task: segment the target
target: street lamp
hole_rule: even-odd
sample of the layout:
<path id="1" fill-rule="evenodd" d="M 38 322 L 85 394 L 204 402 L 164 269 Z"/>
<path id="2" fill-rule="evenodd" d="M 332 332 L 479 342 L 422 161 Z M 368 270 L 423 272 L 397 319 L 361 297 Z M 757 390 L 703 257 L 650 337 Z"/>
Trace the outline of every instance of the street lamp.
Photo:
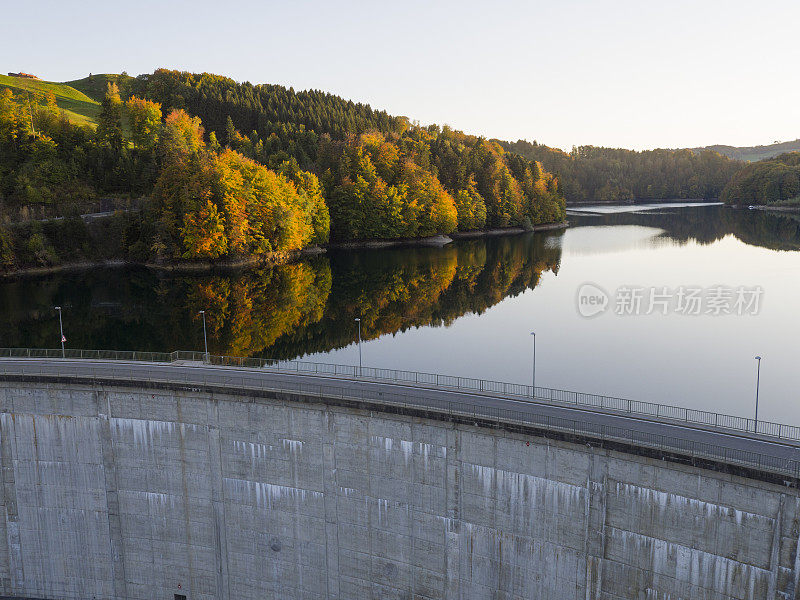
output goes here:
<path id="1" fill-rule="evenodd" d="M 359 378 L 362 374 L 362 359 L 361 336 L 361 318 L 355 318 L 355 322 L 357 322 L 358 326 L 358 338 L 359 360 Z"/>
<path id="2" fill-rule="evenodd" d="M 202 316 L 203 324 L 204 341 L 205 351 L 205 361 L 208 362 L 208 352 L 207 337 L 206 330 L 205 311 L 201 310 L 197 313 Z"/>
<path id="3" fill-rule="evenodd" d="M 531 332 L 533 343 L 533 349 L 532 372 L 532 385 L 533 389 L 532 396 L 535 397 L 535 381 L 536 359 L 536 336 L 535 332 Z"/>
<path id="4" fill-rule="evenodd" d="M 757 433 L 758 413 L 759 390 L 760 384 L 760 366 L 762 358 L 761 356 L 756 356 L 754 360 L 757 360 L 757 382 L 756 393 L 755 410 L 754 429 L 754 433 Z"/>
<path id="5" fill-rule="evenodd" d="M 53 307 L 58 311 L 59 317 L 60 332 L 60 336 L 62 351 L 62 358 L 65 358 L 65 343 L 66 339 L 63 332 L 62 311 L 62 307 L 58 306 Z"/>

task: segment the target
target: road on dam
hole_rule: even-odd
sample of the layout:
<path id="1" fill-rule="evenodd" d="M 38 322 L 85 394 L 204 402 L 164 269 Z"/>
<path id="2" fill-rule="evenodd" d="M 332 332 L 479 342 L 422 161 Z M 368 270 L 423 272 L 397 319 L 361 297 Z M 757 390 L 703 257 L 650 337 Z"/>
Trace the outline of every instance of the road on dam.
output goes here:
<path id="1" fill-rule="evenodd" d="M 279 372 L 270 369 L 244 368 L 208 365 L 201 363 L 149 363 L 117 361 L 27 358 L 21 359 L 2 358 L 0 362 L 0 375 L 59 376 L 142 382 L 152 381 L 221 386 L 230 389 L 239 387 L 295 391 L 311 390 L 316 386 L 330 387 L 376 402 L 401 395 L 404 403 L 435 410 L 448 403 L 467 411 L 474 407 L 487 407 L 532 415 L 573 420 L 599 426 L 614 427 L 657 436 L 663 436 L 745 452 L 782 460 L 800 460 L 800 443 L 732 430 L 669 422 L 583 407 L 555 405 L 547 401 L 524 400 L 497 396 L 490 393 L 438 388 L 422 385 L 347 378 L 340 376 Z"/>

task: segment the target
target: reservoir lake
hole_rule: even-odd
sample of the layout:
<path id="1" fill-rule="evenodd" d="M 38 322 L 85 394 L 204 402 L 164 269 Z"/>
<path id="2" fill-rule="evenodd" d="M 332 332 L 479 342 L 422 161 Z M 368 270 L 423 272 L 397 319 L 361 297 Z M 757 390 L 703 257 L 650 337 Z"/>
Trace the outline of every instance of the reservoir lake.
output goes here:
<path id="1" fill-rule="evenodd" d="M 759 419 L 800 425 L 799 372 L 794 356 L 800 339 L 800 216 L 718 206 L 672 205 L 570 208 L 566 230 L 461 240 L 440 247 L 408 247 L 373 250 L 337 250 L 277 267 L 225 273 L 178 275 L 138 268 L 94 269 L 0 281 L 0 347 L 59 348 L 58 316 L 53 306 L 61 305 L 68 348 L 170 351 L 203 349 L 203 331 L 198 310 L 206 310 L 210 353 L 358 364 L 357 318 L 361 318 L 363 365 L 441 373 L 521 383 L 532 381 L 533 336 L 536 332 L 536 385 L 636 399 L 753 417 L 756 388 L 756 355 L 762 356 Z"/>

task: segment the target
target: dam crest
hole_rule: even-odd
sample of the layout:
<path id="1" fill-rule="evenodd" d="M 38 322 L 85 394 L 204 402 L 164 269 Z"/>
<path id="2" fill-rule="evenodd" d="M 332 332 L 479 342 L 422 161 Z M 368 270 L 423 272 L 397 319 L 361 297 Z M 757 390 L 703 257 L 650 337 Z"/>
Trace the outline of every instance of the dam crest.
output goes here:
<path id="1" fill-rule="evenodd" d="M 0 382 L 0 454 L 3 476 L 0 528 L 0 594 L 28 598 L 234 599 L 259 598 L 535 599 L 794 599 L 797 587 L 800 496 L 792 478 L 758 477 L 697 463 L 527 430 L 436 416 L 433 412 L 391 411 L 330 398 L 281 393 L 250 394 L 208 386 L 169 386 L 132 382 L 53 381 L 8 377 Z"/>

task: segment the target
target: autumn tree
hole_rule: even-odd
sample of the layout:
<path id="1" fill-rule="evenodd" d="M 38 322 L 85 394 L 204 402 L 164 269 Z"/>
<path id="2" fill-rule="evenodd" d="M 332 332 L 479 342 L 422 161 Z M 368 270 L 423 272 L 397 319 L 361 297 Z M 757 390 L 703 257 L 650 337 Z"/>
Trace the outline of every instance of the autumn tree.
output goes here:
<path id="1" fill-rule="evenodd" d="M 204 132 L 200 118 L 191 116 L 183 110 L 172 110 L 166 118 L 162 130 L 160 140 L 160 152 L 164 161 L 168 164 L 196 155 L 205 146 L 203 138 Z"/>
<path id="2" fill-rule="evenodd" d="M 220 241 L 216 236 L 217 214 L 209 205 L 214 173 L 212 156 L 205 152 L 202 126 L 199 118 L 191 117 L 183 110 L 172 110 L 165 120 L 158 145 L 162 167 L 154 192 L 158 217 L 167 239 L 158 242 L 167 245 L 166 251 L 173 257 L 179 257 L 187 253 L 193 258 L 205 253 L 218 256 L 227 249 L 227 244 Z M 206 234 L 217 241 L 213 243 L 200 239 Z M 202 227 L 212 227 L 204 235 Z M 192 213 L 203 210 L 203 216 Z M 185 216 L 191 213 L 187 223 Z"/>
<path id="3" fill-rule="evenodd" d="M 123 140 L 122 123 L 122 103 L 117 85 L 109 81 L 98 119 L 97 135 L 99 140 L 118 152 L 121 149 Z"/>
<path id="4" fill-rule="evenodd" d="M 164 165 L 156 187 L 157 205 L 163 227 L 169 236 L 173 255 L 188 258 L 216 259 L 224 256 L 257 255 L 298 250 L 312 243 L 320 243 L 327 240 L 329 221 L 319 183 L 311 173 L 287 167 L 288 176 L 275 172 L 229 148 L 219 154 L 204 145 L 200 120 L 174 109 L 166 119 L 160 144 Z"/>
<path id="5" fill-rule="evenodd" d="M 154 149 L 158 141 L 162 115 L 160 104 L 133 96 L 126 103 L 132 140 L 135 148 L 144 151 L 150 151 Z"/>
<path id="6" fill-rule="evenodd" d="M 458 222 L 458 229 L 462 231 L 466 230 L 479 229 L 485 226 L 486 220 L 486 207 L 483 199 L 477 189 L 475 182 L 474 177 L 470 177 L 466 188 L 458 191 L 454 198 L 456 203 Z"/>
<path id="7" fill-rule="evenodd" d="M 293 183 L 298 193 L 303 199 L 304 209 L 310 216 L 313 235 L 310 241 L 314 244 L 323 244 L 328 242 L 330 230 L 330 217 L 329 210 L 323 195 L 323 189 L 317 177 L 312 173 L 301 169 L 293 157 L 290 161 L 285 161 L 278 167 L 278 172 L 288 180 Z"/>

